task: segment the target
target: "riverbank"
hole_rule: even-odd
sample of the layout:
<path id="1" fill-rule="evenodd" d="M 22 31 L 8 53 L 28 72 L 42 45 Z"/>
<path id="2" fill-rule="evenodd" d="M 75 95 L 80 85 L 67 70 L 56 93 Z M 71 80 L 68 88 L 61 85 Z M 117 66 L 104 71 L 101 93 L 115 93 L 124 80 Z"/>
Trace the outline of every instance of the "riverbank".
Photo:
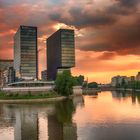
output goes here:
<path id="1" fill-rule="evenodd" d="M 68 97 L 67 96 L 63 96 L 59 95 L 54 91 L 47 92 L 43 92 L 36 94 L 27 93 L 29 94 L 23 94 L 13 93 L 15 94 L 9 93 L 10 94 L 0 91 L 0 103 L 10 103 L 15 104 L 19 103 L 17 104 L 22 103 L 20 104 L 25 103 L 32 103 L 47 102 L 52 102 L 59 101 L 69 98 L 73 98 L 75 96 L 80 96 L 83 94 L 74 94 Z"/>
<path id="2" fill-rule="evenodd" d="M 117 88 L 113 90 L 122 91 L 133 91 L 140 92 L 140 89 L 131 89 L 121 88 Z"/>
<path id="3" fill-rule="evenodd" d="M 58 93 L 54 91 L 44 92 L 40 92 L 36 93 L 28 92 L 24 94 L 22 94 L 18 92 L 12 93 L 8 92 L 0 91 L 0 100 L 8 100 L 13 99 L 11 100 L 22 99 L 38 99 L 47 98 L 51 98 L 60 97 L 60 95 L 56 94 Z"/>
<path id="4" fill-rule="evenodd" d="M 65 99 L 68 97 L 60 96 L 58 97 L 53 97 L 47 98 L 33 99 L 0 99 L 0 103 L 3 103 L 16 104 L 31 103 L 35 103 L 46 102 L 51 102 L 60 101 Z"/>

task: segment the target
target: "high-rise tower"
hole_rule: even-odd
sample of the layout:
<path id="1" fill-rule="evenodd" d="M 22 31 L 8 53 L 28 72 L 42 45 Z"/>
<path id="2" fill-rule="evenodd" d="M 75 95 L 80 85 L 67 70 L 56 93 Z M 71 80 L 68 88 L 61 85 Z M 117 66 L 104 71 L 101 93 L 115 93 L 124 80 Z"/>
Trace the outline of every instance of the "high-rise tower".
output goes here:
<path id="1" fill-rule="evenodd" d="M 38 79 L 38 62 L 37 39 L 37 27 L 25 26 L 20 26 L 17 32 L 14 37 L 14 68 L 16 73 L 16 77 L 19 79 L 29 80 L 32 79 Z"/>
<path id="2" fill-rule="evenodd" d="M 69 69 L 75 66 L 75 45 L 74 34 L 74 30 L 66 29 L 60 29 L 57 31 L 47 39 L 47 74 L 48 80 L 55 80 L 56 78 L 57 73 L 62 71 L 66 69 Z"/>

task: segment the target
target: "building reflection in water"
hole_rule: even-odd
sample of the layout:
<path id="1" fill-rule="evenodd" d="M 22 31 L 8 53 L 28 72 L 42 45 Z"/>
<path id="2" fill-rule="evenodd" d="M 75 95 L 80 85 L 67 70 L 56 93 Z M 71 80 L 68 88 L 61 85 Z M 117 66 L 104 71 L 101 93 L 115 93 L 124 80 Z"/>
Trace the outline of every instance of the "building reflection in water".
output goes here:
<path id="1" fill-rule="evenodd" d="M 65 100 L 63 101 L 50 104 L 45 104 L 39 105 L 41 104 L 33 105 L 21 105 L 23 104 L 17 105 L 12 105 L 4 104 L 4 105 L 0 107 L 0 112 L 5 116 L 2 118 L 9 118 L 8 120 L 13 123 L 10 123 L 10 126 L 14 128 L 14 140 L 47 140 L 45 139 L 52 140 L 77 140 L 77 128 L 76 123 L 74 123 L 72 119 L 76 109 L 76 106 L 80 106 L 82 107 L 84 103 L 83 96 L 79 96 L 73 99 Z M 4 122 L 6 124 L 5 126 L 6 128 L 7 123 L 5 120 Z"/>
<path id="2" fill-rule="evenodd" d="M 55 114 L 51 115 L 48 116 L 48 130 L 49 140 L 77 140 L 77 128 L 76 123 L 74 123 L 72 119 L 76 109 L 76 106 L 81 105 L 79 106 L 83 106 L 84 102 L 84 100 L 82 96 L 78 96 L 74 98 L 73 97 L 73 101 L 72 99 L 65 100 L 61 102 L 57 102 L 55 105 Z"/>
<path id="3" fill-rule="evenodd" d="M 35 115 L 33 111 L 28 112 L 30 111 L 27 112 L 22 110 L 20 110 L 16 112 L 15 117 L 16 117 L 15 120 L 16 120 L 14 128 L 15 128 L 15 140 L 38 140 L 38 117 L 36 113 Z"/>
<path id="4" fill-rule="evenodd" d="M 117 100 L 122 100 L 122 99 L 130 97 L 133 105 L 140 104 L 140 93 L 139 92 L 131 91 L 112 91 L 112 97 Z"/>

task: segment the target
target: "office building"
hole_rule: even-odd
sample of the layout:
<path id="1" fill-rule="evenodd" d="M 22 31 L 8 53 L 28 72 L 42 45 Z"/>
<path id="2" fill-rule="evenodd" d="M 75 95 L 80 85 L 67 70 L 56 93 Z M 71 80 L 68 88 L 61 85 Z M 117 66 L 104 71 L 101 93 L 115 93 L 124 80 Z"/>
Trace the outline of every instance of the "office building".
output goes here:
<path id="1" fill-rule="evenodd" d="M 57 31 L 47 39 L 47 72 L 48 80 L 55 80 L 56 78 L 57 72 L 62 72 L 64 70 L 71 70 L 69 69 L 75 66 L 75 45 L 74 34 L 74 30 L 66 29 L 60 29 Z"/>
<path id="2" fill-rule="evenodd" d="M 37 27 L 25 26 L 20 26 L 17 32 L 14 37 L 14 67 L 16 75 L 16 77 L 20 80 L 29 80 L 38 79 L 38 61 L 37 38 Z"/>

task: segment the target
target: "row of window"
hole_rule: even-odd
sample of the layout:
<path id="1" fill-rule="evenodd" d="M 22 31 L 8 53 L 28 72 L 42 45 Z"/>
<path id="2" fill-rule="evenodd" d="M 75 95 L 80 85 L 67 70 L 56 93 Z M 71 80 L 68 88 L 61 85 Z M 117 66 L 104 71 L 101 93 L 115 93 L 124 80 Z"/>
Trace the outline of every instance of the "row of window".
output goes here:
<path id="1" fill-rule="evenodd" d="M 30 50 L 36 50 L 36 46 L 31 46 L 25 47 L 27 46 L 22 46 L 21 49 L 23 50 L 27 50 L 25 49 Z"/>
<path id="2" fill-rule="evenodd" d="M 61 41 L 62 45 L 64 43 L 69 43 L 74 44 L 74 41 L 64 39 L 62 40 Z"/>
<path id="3" fill-rule="evenodd" d="M 71 54 L 66 54 L 61 56 L 63 57 L 61 58 L 75 58 L 75 55 Z"/>
<path id="4" fill-rule="evenodd" d="M 64 39 L 70 39 L 74 40 L 74 36 L 66 35 L 62 35 L 61 38 Z"/>
<path id="5" fill-rule="evenodd" d="M 21 31 L 21 35 L 25 35 L 24 36 L 26 35 L 31 36 L 36 36 L 36 31 L 31 31 L 27 30 L 25 31 Z"/>
<path id="6" fill-rule="evenodd" d="M 34 38 L 32 37 L 37 38 L 37 35 L 35 34 L 31 36 L 26 34 L 22 34 L 19 36 L 23 37 L 27 37 L 31 38 L 29 37 Z"/>
<path id="7" fill-rule="evenodd" d="M 74 32 L 65 32 L 65 31 L 60 34 L 62 35 L 74 35 Z"/>
<path id="8" fill-rule="evenodd" d="M 27 45 L 31 44 L 35 44 L 35 46 L 37 42 L 35 41 L 30 41 L 26 40 L 28 41 L 22 40 L 21 41 L 22 46 L 23 44 Z"/>
<path id="9" fill-rule="evenodd" d="M 28 38 L 21 38 L 22 41 L 36 41 L 36 38 L 30 38 L 26 37 Z"/>
<path id="10" fill-rule="evenodd" d="M 62 41 L 61 44 L 64 45 L 70 45 L 74 46 L 74 42 L 68 41 Z"/>
<path id="11" fill-rule="evenodd" d="M 63 54 L 67 53 L 70 54 L 68 53 L 73 54 L 76 52 L 73 50 L 63 50 L 61 51 L 62 53 Z"/>
<path id="12" fill-rule="evenodd" d="M 74 57 L 76 55 L 72 53 L 70 54 L 66 53 L 64 54 L 63 52 L 62 57 L 67 57 L 71 56 Z"/>
<path id="13" fill-rule="evenodd" d="M 72 52 L 74 52 L 75 49 L 73 48 L 68 47 L 70 48 L 67 47 L 63 47 L 61 51 Z"/>
<path id="14" fill-rule="evenodd" d="M 26 46 L 25 45 L 23 46 L 22 44 L 21 49 L 36 49 L 36 48 L 35 44 L 33 47 L 33 45 L 29 46 L 30 45 Z"/>
<path id="15" fill-rule="evenodd" d="M 24 63 L 21 64 L 21 67 L 36 67 L 36 63 L 28 63 L 30 62 L 26 63 L 25 64 L 25 60 Z"/>
<path id="16" fill-rule="evenodd" d="M 29 52 L 21 52 L 21 53 L 23 56 L 26 55 L 30 56 L 31 54 L 31 56 L 36 54 L 34 53 L 36 52 L 30 51 L 31 52 L 27 51 Z"/>
<path id="17" fill-rule="evenodd" d="M 22 64 L 21 62 L 22 65 L 27 64 L 29 64 L 30 67 L 30 64 L 36 64 L 36 61 L 32 60 L 22 60 Z"/>
<path id="18" fill-rule="evenodd" d="M 62 58 L 63 63 L 65 61 L 75 62 L 75 60 L 72 56 L 72 58 Z"/>
<path id="19" fill-rule="evenodd" d="M 63 62 L 62 67 L 72 67 L 76 64 L 74 63 L 64 63 Z"/>
<path id="20" fill-rule="evenodd" d="M 33 33 L 27 33 L 25 34 L 21 34 L 21 36 L 33 37 L 37 37 L 37 35 Z"/>
<path id="21" fill-rule="evenodd" d="M 63 43 L 62 48 L 74 48 L 74 45 L 70 45 L 64 44 Z"/>
<path id="22" fill-rule="evenodd" d="M 62 48 L 62 51 L 74 51 L 76 49 L 72 48 Z"/>
<path id="23" fill-rule="evenodd" d="M 21 56 L 21 60 L 25 60 L 30 61 L 28 60 L 32 61 L 30 60 L 35 61 L 36 60 L 36 56 L 32 56 L 24 55 L 26 56 Z"/>
<path id="24" fill-rule="evenodd" d="M 36 53 L 36 50 L 34 49 L 28 49 L 30 50 L 26 49 L 22 49 L 21 52 L 24 53 L 31 53 L 29 52 L 34 53 Z"/>
<path id="25" fill-rule="evenodd" d="M 62 61 L 62 64 L 66 64 L 64 63 L 69 64 L 74 64 L 76 62 L 74 61 Z"/>
<path id="26" fill-rule="evenodd" d="M 21 60 L 34 61 L 36 61 L 36 56 L 30 55 L 23 55 L 21 58 Z"/>
<path id="27" fill-rule="evenodd" d="M 68 51 L 64 50 L 66 51 L 61 51 L 62 54 L 75 54 L 75 52 L 71 50 L 72 51 Z"/>

